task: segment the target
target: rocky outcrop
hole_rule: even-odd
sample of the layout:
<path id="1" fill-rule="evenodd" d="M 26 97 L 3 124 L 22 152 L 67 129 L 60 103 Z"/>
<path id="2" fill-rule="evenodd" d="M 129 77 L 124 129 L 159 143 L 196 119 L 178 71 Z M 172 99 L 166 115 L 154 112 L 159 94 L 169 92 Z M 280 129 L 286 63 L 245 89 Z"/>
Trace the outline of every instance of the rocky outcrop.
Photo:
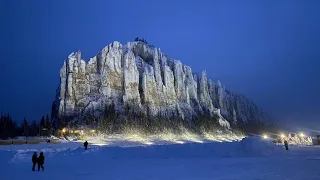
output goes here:
<path id="1" fill-rule="evenodd" d="M 103 49 L 99 54 L 92 58 L 87 62 L 81 58 L 81 52 L 71 53 L 68 57 L 60 71 L 60 85 L 55 103 L 54 110 L 59 117 L 78 117 L 86 113 L 90 113 L 96 116 L 101 115 L 105 106 L 114 101 L 117 111 L 124 112 L 124 106 L 129 105 L 143 112 L 148 112 L 155 116 L 159 114 L 169 117 L 181 117 L 187 121 L 200 114 L 205 113 L 219 117 L 219 123 L 223 126 L 230 128 L 230 123 L 235 123 L 238 121 L 248 122 L 254 120 L 262 120 L 261 113 L 254 103 L 242 96 L 236 95 L 226 90 L 219 81 L 215 82 L 208 79 L 205 71 L 200 74 L 194 74 L 189 66 L 184 65 L 178 60 L 172 59 L 165 55 L 160 49 L 150 46 L 143 42 L 130 42 L 124 45 L 118 42 L 113 42 Z"/>

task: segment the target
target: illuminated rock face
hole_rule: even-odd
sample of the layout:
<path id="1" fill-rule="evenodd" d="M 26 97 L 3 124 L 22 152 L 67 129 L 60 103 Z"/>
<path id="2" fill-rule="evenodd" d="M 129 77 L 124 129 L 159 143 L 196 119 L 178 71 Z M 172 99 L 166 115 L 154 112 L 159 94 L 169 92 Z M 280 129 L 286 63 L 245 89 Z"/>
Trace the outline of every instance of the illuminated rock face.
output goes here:
<path id="1" fill-rule="evenodd" d="M 60 83 L 53 109 L 59 117 L 67 116 L 70 117 L 79 117 L 79 115 L 88 112 L 92 113 L 96 116 L 101 115 L 105 106 L 113 102 L 117 111 L 124 112 L 124 106 L 129 105 L 143 112 L 147 111 L 153 115 L 161 114 L 162 116 L 173 117 L 180 117 L 187 120 L 202 113 L 206 113 L 218 116 L 220 125 L 225 127 L 230 128 L 230 122 L 235 123 L 238 121 L 262 120 L 261 114 L 258 108 L 246 98 L 242 96 L 235 95 L 225 89 L 219 81 L 215 82 L 208 80 L 205 70 L 200 75 L 192 73 L 192 69 L 179 61 L 168 57 L 159 49 L 142 42 L 128 42 L 125 46 L 118 42 L 113 42 L 104 48 L 99 54 L 92 58 L 87 62 L 81 58 L 81 52 L 71 53 L 68 57 L 60 71 Z"/>

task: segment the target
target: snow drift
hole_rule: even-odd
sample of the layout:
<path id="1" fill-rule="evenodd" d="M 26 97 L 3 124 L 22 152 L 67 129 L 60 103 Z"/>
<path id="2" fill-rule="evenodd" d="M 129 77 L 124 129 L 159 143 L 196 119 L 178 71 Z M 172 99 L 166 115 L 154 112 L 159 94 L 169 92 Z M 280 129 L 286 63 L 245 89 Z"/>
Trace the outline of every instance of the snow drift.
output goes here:
<path id="1" fill-rule="evenodd" d="M 134 159 L 138 158 L 147 159 L 162 158 L 160 159 L 177 158 L 197 158 L 220 157 L 241 157 L 264 156 L 274 156 L 281 155 L 284 151 L 283 147 L 274 144 L 259 137 L 247 137 L 238 142 L 223 142 L 201 143 L 193 143 L 166 145 L 154 145 L 127 147 L 111 146 L 113 147 L 103 146 L 89 145 L 90 148 L 86 151 L 82 148 L 82 143 L 77 143 L 73 142 L 53 145 L 47 144 L 13 146 L 1 147 L 0 153 L 5 155 L 5 161 L 12 163 L 19 162 L 29 162 L 34 151 L 41 151 L 45 153 L 46 157 L 58 159 L 73 156 L 81 156 L 85 155 L 94 156 L 99 156 L 105 159 Z"/>

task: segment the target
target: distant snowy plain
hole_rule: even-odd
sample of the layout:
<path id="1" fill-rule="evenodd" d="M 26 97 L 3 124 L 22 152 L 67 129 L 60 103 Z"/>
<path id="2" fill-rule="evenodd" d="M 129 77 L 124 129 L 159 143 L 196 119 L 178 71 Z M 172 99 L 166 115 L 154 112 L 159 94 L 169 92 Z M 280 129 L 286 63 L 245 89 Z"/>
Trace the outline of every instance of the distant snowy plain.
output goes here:
<path id="1" fill-rule="evenodd" d="M 82 142 L 70 142 L 66 141 L 59 144 L 49 144 L 45 143 L 32 145 L 18 145 L 0 146 L 0 153 L 1 179 L 6 180 L 28 180 L 34 179 L 57 180 L 67 179 L 74 180 L 125 180 L 130 179 L 138 180 L 142 179 L 153 180 L 162 180 L 166 179 L 185 180 L 258 180 L 313 180 L 320 179 L 320 173 L 319 169 L 320 159 L 320 146 L 290 146 L 289 151 L 285 151 L 283 146 L 272 144 L 269 140 L 265 140 L 260 137 L 247 137 L 241 140 L 237 137 L 209 137 L 203 139 L 187 135 L 179 138 L 166 134 L 164 138 L 154 137 L 142 137 L 138 135 L 126 136 L 125 137 L 117 136 L 89 139 L 89 149 L 85 152 Z M 35 172 L 31 171 L 31 157 L 34 151 L 40 152 L 44 152 L 46 159 L 44 172 Z"/>

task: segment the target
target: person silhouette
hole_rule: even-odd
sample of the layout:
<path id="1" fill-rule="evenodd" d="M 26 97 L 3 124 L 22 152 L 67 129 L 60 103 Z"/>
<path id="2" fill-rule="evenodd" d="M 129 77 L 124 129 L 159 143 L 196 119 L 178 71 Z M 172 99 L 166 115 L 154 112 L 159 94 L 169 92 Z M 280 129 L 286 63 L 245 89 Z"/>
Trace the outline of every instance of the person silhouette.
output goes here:
<path id="1" fill-rule="evenodd" d="M 32 160 L 33 166 L 32 167 L 32 171 L 35 171 L 35 167 L 37 163 L 37 152 L 34 152 L 33 157 L 32 155 Z"/>
<path id="2" fill-rule="evenodd" d="M 40 167 L 43 171 L 44 169 L 44 165 L 43 167 L 45 158 L 42 151 L 40 154 L 40 155 L 37 160 L 38 164 L 38 171 L 40 171 Z"/>
<path id="3" fill-rule="evenodd" d="M 287 140 L 284 140 L 284 145 L 286 150 L 288 150 L 288 144 Z"/>
<path id="4" fill-rule="evenodd" d="M 88 144 L 88 142 L 86 140 L 84 143 L 85 150 L 87 150 Z"/>

